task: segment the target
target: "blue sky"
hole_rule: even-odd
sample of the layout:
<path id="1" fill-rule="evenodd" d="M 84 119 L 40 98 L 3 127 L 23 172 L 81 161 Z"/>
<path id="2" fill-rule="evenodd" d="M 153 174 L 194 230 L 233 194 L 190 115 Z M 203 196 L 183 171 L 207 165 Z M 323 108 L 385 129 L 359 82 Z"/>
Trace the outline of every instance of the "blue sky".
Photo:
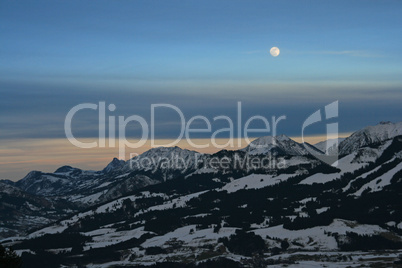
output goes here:
<path id="1" fill-rule="evenodd" d="M 401 121 L 402 77 L 402 1 L 2 1 L 0 8 L 0 140 L 39 138 L 43 139 L 64 138 L 64 117 L 73 106 L 85 102 L 97 103 L 103 101 L 117 105 L 116 115 L 128 116 L 135 114 L 148 118 L 151 103 L 170 103 L 176 105 L 189 117 L 201 113 L 209 118 L 223 114 L 235 118 L 237 101 L 242 101 L 245 116 L 260 114 L 267 117 L 285 115 L 287 119 L 278 131 L 292 136 L 300 135 L 301 124 L 309 114 L 331 102 L 340 100 L 339 125 L 341 132 L 350 132 L 383 120 Z M 75 134 L 79 137 L 94 137 L 97 133 L 97 113 L 89 113 L 76 121 Z M 158 138 L 168 138 L 175 135 L 174 117 L 166 113 L 161 118 L 163 128 L 159 131 Z M 280 47 L 281 54 L 274 58 L 268 52 L 272 46 Z M 320 134 L 324 128 L 315 128 L 309 134 Z"/>
<path id="2" fill-rule="evenodd" d="M 6 1 L 2 3 L 1 14 L 2 56 L 1 72 L 5 77 L 32 79 L 43 81 L 54 80 L 61 82 L 68 80 L 94 82 L 98 79 L 111 79 L 126 80 L 125 85 L 136 86 L 136 82 L 160 80 L 203 80 L 288 81 L 359 80 L 397 80 L 401 69 L 400 63 L 401 25 L 400 13 L 402 4 L 398 1 L 388 1 L 384 4 L 373 1 L 225 1 L 39 1 Z M 282 49 L 281 57 L 274 60 L 265 52 L 274 45 Z"/>

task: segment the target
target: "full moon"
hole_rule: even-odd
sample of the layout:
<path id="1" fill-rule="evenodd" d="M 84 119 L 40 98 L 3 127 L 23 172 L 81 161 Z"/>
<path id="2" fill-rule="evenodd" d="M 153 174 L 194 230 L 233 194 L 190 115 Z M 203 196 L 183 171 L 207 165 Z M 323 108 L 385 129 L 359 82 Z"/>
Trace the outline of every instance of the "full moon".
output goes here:
<path id="1" fill-rule="evenodd" d="M 273 57 L 277 57 L 280 53 L 280 51 L 278 47 L 273 47 L 270 49 L 270 53 Z"/>

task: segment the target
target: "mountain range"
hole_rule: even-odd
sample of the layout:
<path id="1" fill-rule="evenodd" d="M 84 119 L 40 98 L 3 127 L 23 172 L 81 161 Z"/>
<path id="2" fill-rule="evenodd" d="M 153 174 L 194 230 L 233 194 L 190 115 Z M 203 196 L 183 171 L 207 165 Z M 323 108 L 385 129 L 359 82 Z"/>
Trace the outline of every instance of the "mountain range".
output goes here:
<path id="1" fill-rule="evenodd" d="M 347 138 L 322 142 L 315 145 L 298 143 L 285 135 L 257 138 L 246 147 L 235 151 L 223 150 L 213 154 L 204 154 L 175 147 L 154 148 L 128 161 L 114 159 L 101 171 L 87 171 L 69 166 L 60 167 L 53 173 L 33 171 L 17 182 L 0 180 L 0 243 L 14 248 L 31 267 L 43 267 L 43 259 L 47 260 L 46 267 L 72 266 L 77 265 L 92 267 L 157 266 L 172 263 L 186 267 L 221 267 L 225 265 L 232 267 L 264 267 L 268 265 L 304 264 L 313 261 L 338 267 L 350 265 L 354 262 L 363 264 L 379 262 L 393 264 L 402 250 L 402 123 L 382 122 L 355 132 Z M 338 156 L 337 166 L 329 165 L 316 156 L 324 153 Z"/>

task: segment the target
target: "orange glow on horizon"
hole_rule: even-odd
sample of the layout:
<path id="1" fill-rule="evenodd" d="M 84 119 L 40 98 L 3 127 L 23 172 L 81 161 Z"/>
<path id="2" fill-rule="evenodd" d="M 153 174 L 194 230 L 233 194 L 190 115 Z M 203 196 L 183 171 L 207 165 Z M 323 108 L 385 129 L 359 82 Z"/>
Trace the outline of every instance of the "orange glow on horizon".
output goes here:
<path id="1" fill-rule="evenodd" d="M 104 168 L 114 157 L 118 157 L 119 153 L 117 142 L 115 147 L 95 148 L 85 149 L 76 147 L 70 143 L 67 139 L 22 139 L 18 140 L 3 140 L 0 146 L 0 179 L 8 179 L 16 181 L 22 178 L 29 172 L 33 170 L 40 170 L 46 172 L 54 172 L 59 166 L 68 165 L 83 169 L 100 170 Z M 234 146 L 222 148 L 217 148 L 213 147 L 209 139 L 193 139 L 191 140 L 195 145 L 210 144 L 208 148 L 199 149 L 192 146 L 185 140 L 180 141 L 175 145 L 183 149 L 193 150 L 202 153 L 214 153 L 223 149 L 232 150 L 236 150 L 247 146 L 247 142 L 243 139 L 240 140 L 240 146 L 238 146 L 238 140 L 234 141 Z M 126 148 L 126 155 L 125 160 L 130 159 L 130 153 L 140 154 L 152 148 L 150 141 L 147 141 L 145 145 L 136 149 Z M 327 136 L 318 135 L 314 136 L 305 137 L 305 141 L 314 144 L 318 142 L 326 140 Z M 157 139 L 154 144 L 162 146 L 173 142 L 175 140 L 165 139 Z M 216 139 L 217 145 L 223 145 L 227 143 L 229 139 L 222 139 Z M 301 137 L 291 137 L 294 141 L 301 142 Z M 95 139 L 79 139 L 83 142 L 90 142 Z M 338 135 L 341 137 L 347 137 L 351 133 L 345 133 Z M 133 139 L 128 141 L 134 143 L 137 141 Z"/>

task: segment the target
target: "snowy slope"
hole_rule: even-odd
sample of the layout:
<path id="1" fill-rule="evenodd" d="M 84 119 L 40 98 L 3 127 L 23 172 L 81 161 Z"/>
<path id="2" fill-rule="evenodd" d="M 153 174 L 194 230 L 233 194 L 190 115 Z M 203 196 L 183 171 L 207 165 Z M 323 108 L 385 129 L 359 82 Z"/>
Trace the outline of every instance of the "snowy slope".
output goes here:
<path id="1" fill-rule="evenodd" d="M 365 184 L 357 191 L 352 195 L 359 196 L 366 190 L 369 189 L 370 192 L 373 192 L 380 191 L 386 186 L 391 184 L 391 180 L 397 172 L 401 171 L 402 169 L 402 161 L 401 159 L 401 163 L 384 174 L 369 182 Z"/>
<path id="2" fill-rule="evenodd" d="M 344 235 L 348 232 L 351 232 L 359 234 L 369 235 L 382 233 L 386 233 L 387 230 L 375 225 L 358 224 L 355 222 L 339 219 L 335 219 L 330 225 L 310 228 L 302 230 L 293 230 L 293 231 L 285 229 L 282 225 L 268 228 L 265 228 L 254 231 L 255 233 L 264 237 L 268 236 L 271 237 L 276 237 L 298 243 L 304 245 L 304 249 L 313 249 L 318 247 L 324 250 L 336 250 L 338 247 L 337 243 L 334 237 L 327 234 L 328 233 L 336 233 Z"/>
<path id="3" fill-rule="evenodd" d="M 245 177 L 238 179 L 226 184 L 225 186 L 220 189 L 221 190 L 228 191 L 226 192 L 231 193 L 244 189 L 257 189 L 266 187 L 272 185 L 277 184 L 287 179 L 292 176 L 295 176 L 292 174 L 282 174 L 278 176 L 269 175 L 263 174 L 252 174 Z"/>
<path id="4" fill-rule="evenodd" d="M 381 122 L 380 124 L 373 126 L 369 126 L 365 128 L 355 132 L 349 137 L 347 138 L 339 144 L 339 153 L 342 155 L 351 153 L 355 151 L 359 148 L 375 143 L 379 143 L 397 136 L 402 135 L 402 122 L 395 123 L 387 122 Z"/>

